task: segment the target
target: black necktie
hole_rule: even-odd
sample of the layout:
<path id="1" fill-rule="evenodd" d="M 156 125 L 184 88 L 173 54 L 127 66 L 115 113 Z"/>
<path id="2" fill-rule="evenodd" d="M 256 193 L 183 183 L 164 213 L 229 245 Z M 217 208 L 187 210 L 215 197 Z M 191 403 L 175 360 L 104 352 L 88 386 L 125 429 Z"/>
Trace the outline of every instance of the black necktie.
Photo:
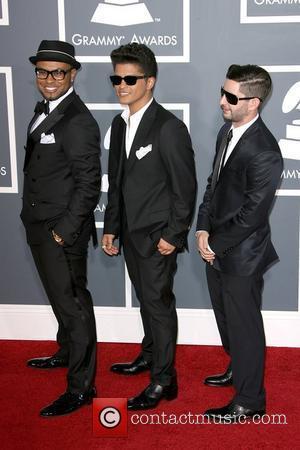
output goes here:
<path id="1" fill-rule="evenodd" d="M 231 128 L 227 135 L 225 147 L 223 153 L 221 160 L 221 162 L 219 168 L 219 176 L 224 166 L 226 155 L 229 145 L 230 142 L 232 138 L 233 134 L 233 132 Z"/>
<path id="2" fill-rule="evenodd" d="M 36 106 L 35 107 L 34 112 L 40 114 L 44 113 L 46 115 L 50 114 L 49 113 L 49 101 L 43 102 L 45 101 L 40 101 L 42 102 L 37 102 Z"/>

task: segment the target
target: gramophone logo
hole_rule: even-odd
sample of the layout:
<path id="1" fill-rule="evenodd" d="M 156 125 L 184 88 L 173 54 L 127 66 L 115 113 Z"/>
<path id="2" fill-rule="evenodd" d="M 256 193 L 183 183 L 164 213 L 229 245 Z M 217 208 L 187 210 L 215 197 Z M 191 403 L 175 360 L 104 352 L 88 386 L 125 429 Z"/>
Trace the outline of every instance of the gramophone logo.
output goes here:
<path id="1" fill-rule="evenodd" d="M 103 0 L 105 2 L 99 3 L 92 17 L 91 22 L 102 24 L 120 26 L 125 26 L 141 24 L 152 22 L 154 21 L 145 3 L 139 3 L 139 0 Z"/>
<path id="2" fill-rule="evenodd" d="M 300 119 L 292 120 L 292 124 L 286 125 L 286 138 L 280 140 L 279 145 L 281 149 L 283 157 L 287 159 L 300 160 Z M 288 91 L 283 101 L 282 108 L 283 113 L 290 113 L 294 109 L 300 110 L 300 81 L 294 84 Z"/>

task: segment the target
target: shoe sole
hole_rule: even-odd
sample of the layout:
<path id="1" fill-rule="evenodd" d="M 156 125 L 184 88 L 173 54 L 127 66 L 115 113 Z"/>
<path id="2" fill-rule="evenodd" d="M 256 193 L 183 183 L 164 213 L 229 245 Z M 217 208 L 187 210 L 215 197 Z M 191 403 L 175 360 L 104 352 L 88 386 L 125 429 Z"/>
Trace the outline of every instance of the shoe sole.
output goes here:
<path id="1" fill-rule="evenodd" d="M 145 372 L 150 370 L 150 368 L 145 368 L 147 369 L 143 369 L 136 372 L 124 372 L 126 373 L 122 372 L 115 371 L 111 369 L 110 370 L 111 372 L 118 375 L 131 376 L 138 375 Z"/>
<path id="2" fill-rule="evenodd" d="M 70 414 L 75 413 L 81 409 L 82 407 L 91 405 L 93 401 L 93 399 L 97 397 L 97 396 L 96 392 L 95 395 L 94 395 L 90 398 L 83 404 L 79 407 L 73 410 L 63 414 L 49 415 L 42 415 L 40 412 L 39 416 L 46 419 L 59 417 L 66 416 Z"/>
<path id="3" fill-rule="evenodd" d="M 232 386 L 233 384 L 234 383 L 230 382 L 220 384 L 216 384 L 208 382 L 205 382 L 204 380 L 203 384 L 210 387 L 219 387 L 219 388 Z"/>
<path id="4" fill-rule="evenodd" d="M 31 368 L 32 369 L 48 370 L 58 369 L 67 368 L 68 368 L 68 365 L 63 366 L 49 367 L 40 367 L 27 365 L 27 367 Z"/>
<path id="5" fill-rule="evenodd" d="M 130 411 L 143 410 L 154 409 L 158 406 L 161 401 L 165 400 L 170 401 L 175 400 L 178 396 L 178 390 L 175 391 L 163 396 L 158 402 L 157 404 L 151 406 L 136 408 L 126 408 Z"/>
<path id="6" fill-rule="evenodd" d="M 81 408 L 85 406 L 89 406 L 92 402 L 93 401 L 89 401 L 80 406 L 80 407 L 73 410 L 69 412 L 63 414 L 49 415 L 44 415 L 40 414 L 39 416 L 44 419 L 52 419 L 61 417 L 70 415 L 70 414 L 78 412 Z"/>

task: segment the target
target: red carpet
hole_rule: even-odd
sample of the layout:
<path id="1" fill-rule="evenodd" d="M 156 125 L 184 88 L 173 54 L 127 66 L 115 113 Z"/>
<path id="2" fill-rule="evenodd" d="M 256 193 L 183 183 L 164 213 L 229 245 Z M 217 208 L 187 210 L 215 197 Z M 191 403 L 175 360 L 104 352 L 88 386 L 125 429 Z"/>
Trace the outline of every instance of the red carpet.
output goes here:
<path id="1" fill-rule="evenodd" d="M 56 348 L 54 342 L 24 341 L 1 341 L 0 365 L 1 398 L 0 445 L 3 450 L 46 450 L 143 449 L 210 449 L 300 449 L 299 427 L 300 401 L 300 349 L 268 348 L 266 368 L 267 412 L 269 416 L 273 414 L 285 414 L 287 423 L 279 425 L 274 424 L 214 425 L 203 424 L 173 425 L 133 425 L 128 419 L 128 438 L 102 438 L 93 436 L 92 427 L 92 406 L 86 406 L 71 415 L 52 419 L 41 419 L 38 414 L 41 408 L 53 400 L 65 390 L 65 369 L 57 369 L 50 371 L 35 370 L 26 367 L 26 360 L 33 357 L 53 354 Z M 190 413 L 194 415 L 203 413 L 206 408 L 224 406 L 232 397 L 232 388 L 209 388 L 202 384 L 203 378 L 209 374 L 217 373 L 226 367 L 227 361 L 221 347 L 195 346 L 178 346 L 177 355 L 177 364 L 179 387 L 179 395 L 177 400 L 170 402 L 163 401 L 156 410 L 139 413 L 148 414 L 160 413 L 181 415 Z M 137 393 L 148 384 L 148 374 L 141 374 L 135 377 L 124 377 L 113 374 L 108 370 L 112 362 L 130 360 L 136 356 L 140 346 L 129 344 L 98 344 L 98 366 L 96 383 L 99 397 L 129 397 Z"/>

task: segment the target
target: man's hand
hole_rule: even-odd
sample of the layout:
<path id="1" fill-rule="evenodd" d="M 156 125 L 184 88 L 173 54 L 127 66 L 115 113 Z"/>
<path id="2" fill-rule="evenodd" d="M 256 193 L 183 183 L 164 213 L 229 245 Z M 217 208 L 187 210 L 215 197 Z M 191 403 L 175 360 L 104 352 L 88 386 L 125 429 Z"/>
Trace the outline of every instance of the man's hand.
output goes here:
<path id="1" fill-rule="evenodd" d="M 209 233 L 205 231 L 201 231 L 197 233 L 197 246 L 202 258 L 206 261 L 210 263 L 212 265 L 215 258 L 215 253 L 209 250 L 208 245 L 208 243 Z"/>
<path id="2" fill-rule="evenodd" d="M 53 238 L 56 242 L 58 245 L 62 246 L 64 245 L 64 241 L 62 237 L 57 234 L 56 234 L 54 230 L 52 230 L 52 234 Z"/>
<path id="3" fill-rule="evenodd" d="M 119 251 L 119 248 L 113 245 L 113 242 L 115 238 L 115 235 L 111 234 L 104 234 L 102 238 L 102 248 L 105 253 L 111 256 L 113 256 L 118 255 Z"/>
<path id="4" fill-rule="evenodd" d="M 176 247 L 164 240 L 161 237 L 157 245 L 157 248 L 160 253 L 165 256 L 170 254 L 173 253 L 176 248 Z"/>

